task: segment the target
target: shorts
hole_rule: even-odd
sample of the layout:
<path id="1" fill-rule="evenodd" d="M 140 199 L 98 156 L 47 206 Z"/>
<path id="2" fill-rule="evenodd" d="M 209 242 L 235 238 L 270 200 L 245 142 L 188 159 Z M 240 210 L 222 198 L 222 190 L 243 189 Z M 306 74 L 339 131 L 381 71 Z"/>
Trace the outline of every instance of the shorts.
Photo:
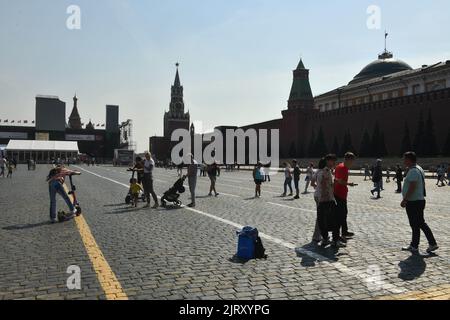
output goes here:
<path id="1" fill-rule="evenodd" d="M 254 181 L 257 186 L 260 186 L 264 181 L 263 180 L 255 179 Z"/>

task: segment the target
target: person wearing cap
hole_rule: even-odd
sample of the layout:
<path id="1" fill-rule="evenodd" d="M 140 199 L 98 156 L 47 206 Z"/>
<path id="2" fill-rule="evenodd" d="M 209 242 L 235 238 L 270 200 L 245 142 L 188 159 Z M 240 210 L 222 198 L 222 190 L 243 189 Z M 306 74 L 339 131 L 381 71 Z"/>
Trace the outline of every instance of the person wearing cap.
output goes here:
<path id="1" fill-rule="evenodd" d="M 380 159 L 378 159 L 375 167 L 374 168 L 372 176 L 372 180 L 374 184 L 374 189 L 371 190 L 372 197 L 373 195 L 374 197 L 374 193 L 377 192 L 377 199 L 380 199 L 381 197 L 382 181 L 383 178 L 382 173 L 382 160 Z"/>
<path id="2" fill-rule="evenodd" d="M 191 203 L 187 206 L 192 208 L 196 206 L 196 198 L 195 191 L 197 182 L 198 168 L 198 163 L 194 158 L 193 154 L 189 154 L 190 162 L 187 169 L 188 183 L 191 195 Z"/>

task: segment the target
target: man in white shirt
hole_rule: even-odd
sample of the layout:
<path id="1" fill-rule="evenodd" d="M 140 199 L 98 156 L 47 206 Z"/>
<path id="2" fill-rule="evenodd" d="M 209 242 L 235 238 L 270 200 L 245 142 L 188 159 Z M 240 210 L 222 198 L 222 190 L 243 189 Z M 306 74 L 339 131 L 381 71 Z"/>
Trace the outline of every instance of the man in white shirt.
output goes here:
<path id="1" fill-rule="evenodd" d="M 146 151 L 145 155 L 144 168 L 143 185 L 145 196 L 147 201 L 147 205 L 144 207 L 150 207 L 150 195 L 151 195 L 155 203 L 155 204 L 152 208 L 156 209 L 159 205 L 158 203 L 158 199 L 153 187 L 153 175 L 152 175 L 155 164 L 154 160 L 152 158 L 150 153 Z"/>

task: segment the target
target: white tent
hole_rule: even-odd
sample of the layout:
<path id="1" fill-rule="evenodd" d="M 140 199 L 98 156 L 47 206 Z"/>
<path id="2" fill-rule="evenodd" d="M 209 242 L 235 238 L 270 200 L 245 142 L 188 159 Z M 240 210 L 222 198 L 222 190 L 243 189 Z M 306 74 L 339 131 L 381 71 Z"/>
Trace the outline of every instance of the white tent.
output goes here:
<path id="1" fill-rule="evenodd" d="M 77 142 L 67 141 L 49 141 L 27 140 L 10 140 L 10 141 L 5 150 L 10 157 L 15 157 L 19 161 L 24 161 L 32 158 L 38 162 L 48 162 L 52 158 L 72 158 L 78 155 L 79 151 Z"/>
<path id="2" fill-rule="evenodd" d="M 32 151 L 45 151 L 66 152 L 71 153 L 76 152 L 78 153 L 79 151 L 77 142 L 65 141 L 48 141 L 26 140 L 10 140 L 10 141 L 6 148 L 7 152 Z"/>

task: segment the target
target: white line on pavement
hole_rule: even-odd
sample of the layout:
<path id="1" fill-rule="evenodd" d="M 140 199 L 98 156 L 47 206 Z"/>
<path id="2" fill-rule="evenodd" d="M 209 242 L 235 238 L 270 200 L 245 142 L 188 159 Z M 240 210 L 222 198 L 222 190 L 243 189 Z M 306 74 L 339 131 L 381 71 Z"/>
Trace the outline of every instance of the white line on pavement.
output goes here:
<path id="1" fill-rule="evenodd" d="M 260 232 L 259 235 L 264 239 L 289 249 L 294 250 L 298 253 L 308 256 L 318 261 L 331 266 L 343 273 L 349 276 L 356 277 L 363 283 L 369 287 L 382 289 L 392 294 L 398 294 L 407 291 L 403 288 L 400 288 L 390 283 L 386 282 L 379 277 L 375 277 L 365 272 L 360 271 L 356 269 L 348 267 L 341 263 L 332 260 L 326 257 L 306 249 L 297 247 L 293 244 L 267 234 Z M 240 224 L 193 208 L 191 208 L 182 206 L 184 209 L 207 217 L 239 229 L 244 227 Z M 98 177 L 125 187 L 125 188 L 129 188 L 129 186 L 125 184 L 92 172 L 77 166 L 79 169 Z"/>

